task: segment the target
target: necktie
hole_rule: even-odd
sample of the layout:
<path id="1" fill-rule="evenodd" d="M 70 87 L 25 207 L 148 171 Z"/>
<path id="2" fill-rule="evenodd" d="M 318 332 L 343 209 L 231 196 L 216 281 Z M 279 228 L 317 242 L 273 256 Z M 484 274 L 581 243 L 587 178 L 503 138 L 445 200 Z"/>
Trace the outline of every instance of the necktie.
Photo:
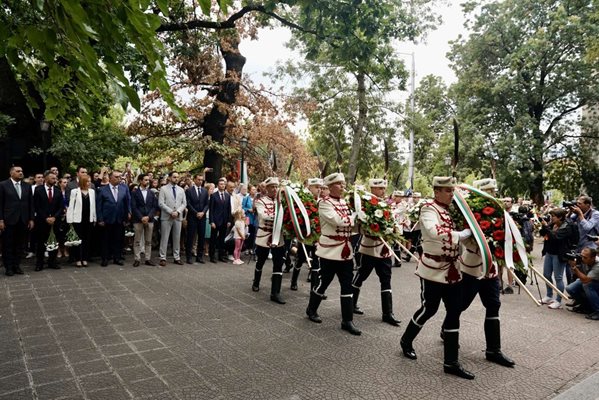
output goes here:
<path id="1" fill-rule="evenodd" d="M 16 182 L 15 184 L 15 188 L 18 196 L 19 198 L 20 199 L 21 199 L 21 195 L 22 195 L 21 189 L 20 182 Z"/>
<path id="2" fill-rule="evenodd" d="M 197 187 L 197 193 L 198 199 L 200 196 L 201 191 L 200 187 Z"/>
<path id="3" fill-rule="evenodd" d="M 118 191 L 117 186 L 113 186 L 113 196 L 116 203 L 118 200 Z"/>
<path id="4" fill-rule="evenodd" d="M 174 199 L 176 199 L 176 188 L 173 184 L 172 188 L 173 196 Z"/>
<path id="5" fill-rule="evenodd" d="M 48 187 L 48 199 L 49 203 L 51 203 L 53 198 L 52 187 Z"/>
<path id="6" fill-rule="evenodd" d="M 224 201 L 224 195 L 221 191 L 220 193 L 220 196 L 221 202 Z"/>

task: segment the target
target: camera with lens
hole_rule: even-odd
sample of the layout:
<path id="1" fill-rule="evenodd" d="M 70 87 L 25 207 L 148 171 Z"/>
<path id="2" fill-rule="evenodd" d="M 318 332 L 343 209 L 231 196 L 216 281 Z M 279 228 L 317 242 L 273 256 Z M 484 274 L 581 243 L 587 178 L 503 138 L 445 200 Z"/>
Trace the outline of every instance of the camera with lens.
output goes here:
<path id="1" fill-rule="evenodd" d="M 581 253 L 574 251 L 576 250 L 572 250 L 569 252 L 564 254 L 567 261 L 575 261 L 577 264 L 582 262 Z"/>
<path id="2" fill-rule="evenodd" d="M 548 225 L 551 221 L 551 215 L 547 214 L 547 215 L 542 216 L 542 220 L 544 220 Z"/>
<path id="3" fill-rule="evenodd" d="M 576 206 L 576 201 L 563 201 L 562 206 L 564 208 L 572 208 Z"/>

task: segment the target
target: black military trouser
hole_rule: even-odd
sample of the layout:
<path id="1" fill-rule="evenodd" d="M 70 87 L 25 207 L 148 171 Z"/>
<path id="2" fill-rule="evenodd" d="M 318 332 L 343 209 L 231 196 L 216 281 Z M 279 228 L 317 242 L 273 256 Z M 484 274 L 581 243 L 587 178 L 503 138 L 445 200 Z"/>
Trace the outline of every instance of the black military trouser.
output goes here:
<path id="1" fill-rule="evenodd" d="M 273 278 L 273 283 L 277 280 L 279 285 L 283 275 L 282 270 L 284 262 L 284 258 L 285 250 L 284 246 L 271 248 L 259 246 L 256 246 L 255 252 L 257 257 L 255 269 L 254 282 L 254 286 L 258 286 L 261 280 L 262 270 L 270 252 L 272 252 L 273 272 L 272 274 Z"/>
<path id="2" fill-rule="evenodd" d="M 379 279 L 381 286 L 381 291 L 390 291 L 391 287 L 392 265 L 391 258 L 378 258 L 362 254 L 361 259 L 361 264 L 354 277 L 351 285 L 356 288 L 361 288 L 363 282 L 367 280 L 373 269 L 374 269 Z"/>
<path id="3" fill-rule="evenodd" d="M 5 229 L 0 236 L 2 243 L 2 258 L 6 273 L 13 270 L 20 266 L 20 262 L 23 249 L 23 244 L 27 236 L 27 223 L 18 222 L 15 224 L 5 224 Z"/>
<path id="4" fill-rule="evenodd" d="M 412 321 L 420 328 L 437 312 L 442 299 L 445 306 L 446 312 L 444 327 L 446 331 L 459 331 L 459 319 L 461 312 L 461 291 L 462 287 L 459 283 L 447 284 L 427 280 L 421 278 L 421 306 L 412 317 Z"/>

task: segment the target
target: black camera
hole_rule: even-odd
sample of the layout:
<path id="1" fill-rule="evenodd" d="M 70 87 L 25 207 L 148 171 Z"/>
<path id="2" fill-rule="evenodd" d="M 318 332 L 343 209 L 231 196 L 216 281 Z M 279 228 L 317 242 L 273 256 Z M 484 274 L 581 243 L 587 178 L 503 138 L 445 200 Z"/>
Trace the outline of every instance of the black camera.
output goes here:
<path id="1" fill-rule="evenodd" d="M 548 225 L 551 221 L 551 215 L 547 214 L 549 215 L 544 215 L 542 218 Z"/>
<path id="2" fill-rule="evenodd" d="M 579 253 L 574 250 L 571 251 L 565 254 L 565 256 L 566 260 L 571 261 L 575 261 L 576 263 L 580 263 L 582 259 L 581 258 L 581 253 Z"/>
<path id="3" fill-rule="evenodd" d="M 576 206 L 576 201 L 563 201 L 562 206 L 564 208 L 572 208 Z"/>

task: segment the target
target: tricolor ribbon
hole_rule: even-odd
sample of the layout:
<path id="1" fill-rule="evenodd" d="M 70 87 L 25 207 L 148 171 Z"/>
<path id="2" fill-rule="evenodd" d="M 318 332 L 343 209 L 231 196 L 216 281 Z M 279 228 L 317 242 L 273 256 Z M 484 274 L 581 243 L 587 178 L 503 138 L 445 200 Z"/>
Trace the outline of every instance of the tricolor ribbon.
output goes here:
<path id="1" fill-rule="evenodd" d="M 283 219 L 285 210 L 281 201 L 281 189 L 278 190 L 275 200 L 275 212 L 273 224 L 273 229 L 271 245 L 274 247 L 277 247 L 279 243 L 283 226 Z"/>
<path id="2" fill-rule="evenodd" d="M 513 248 L 514 242 L 525 269 L 528 269 L 528 259 L 525 246 L 520 232 L 515 222 L 508 211 L 504 211 L 504 230 L 505 234 L 504 243 L 504 254 L 506 266 L 512 270 L 515 268 L 513 258 Z M 463 201 L 467 210 L 462 209 L 460 202 L 456 200 L 458 207 L 466 219 L 473 231 L 480 231 L 484 240 L 484 235 L 478 223 L 475 219 L 468 205 L 459 192 L 456 190 L 454 193 L 454 199 L 459 196 Z M 503 204 L 497 199 L 491 195 L 485 192 L 466 184 L 461 184 L 458 188 L 467 190 L 481 196 L 491 200 L 500 208 L 503 209 Z M 483 256 L 483 268 L 484 270 L 486 254 L 484 250 L 488 249 L 489 256 L 492 256 L 485 238 L 483 246 L 478 240 L 478 232 L 475 236 L 475 238 Z M 488 269 L 483 271 L 483 276 L 487 274 Z M 471 214 L 472 223 L 467 213 Z"/>
<path id="3" fill-rule="evenodd" d="M 295 234 L 299 241 L 303 243 L 311 234 L 311 229 L 309 216 L 304 204 L 293 188 L 289 186 L 282 186 L 278 198 L 284 197 L 286 202 Z M 303 226 L 299 222 L 299 218 L 295 211 L 296 204 L 303 221 Z"/>

